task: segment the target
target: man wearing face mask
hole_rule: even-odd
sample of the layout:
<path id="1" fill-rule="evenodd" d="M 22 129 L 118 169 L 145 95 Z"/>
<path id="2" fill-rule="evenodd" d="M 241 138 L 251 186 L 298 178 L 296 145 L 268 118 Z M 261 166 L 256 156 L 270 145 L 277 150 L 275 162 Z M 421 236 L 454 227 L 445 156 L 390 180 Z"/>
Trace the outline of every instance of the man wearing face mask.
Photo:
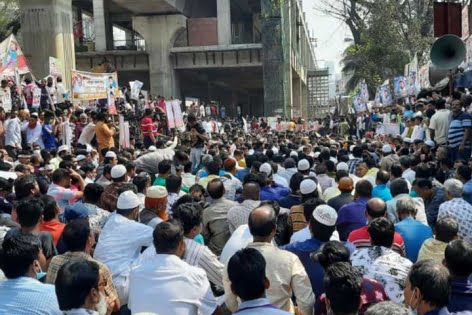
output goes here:
<path id="1" fill-rule="evenodd" d="M 63 231 L 62 238 L 64 244 L 68 251 L 61 255 L 55 256 L 51 261 L 46 278 L 46 283 L 56 284 L 56 289 L 60 288 L 67 291 L 67 288 L 62 287 L 65 279 L 60 277 L 61 271 L 59 270 L 66 268 L 65 265 L 72 261 L 79 260 L 84 260 L 97 265 L 101 277 L 104 283 L 102 295 L 105 301 L 105 307 L 108 303 L 111 311 L 118 311 L 120 307 L 120 302 L 115 288 L 112 281 L 111 273 L 106 265 L 95 260 L 91 256 L 91 252 L 95 242 L 95 236 L 89 224 L 88 220 L 84 218 L 74 220 L 67 225 Z M 68 295 L 70 292 L 62 294 L 63 298 L 72 299 Z M 65 310 L 61 302 L 59 301 L 61 309 Z M 61 299 L 61 295 L 58 291 L 58 298 Z M 101 315 L 105 315 L 105 313 L 98 313 Z"/>
<path id="2" fill-rule="evenodd" d="M 37 278 L 42 272 L 41 265 L 45 264 L 46 259 L 41 248 L 41 242 L 38 237 L 32 234 L 24 234 L 20 233 L 5 239 L 2 245 L 2 250 L 0 253 L 1 268 L 8 280 L 0 281 L 0 302 L 2 314 L 12 314 L 23 315 L 32 314 L 33 308 L 35 314 L 54 315 L 61 315 L 53 285 L 40 283 Z"/>
<path id="3" fill-rule="evenodd" d="M 152 243 L 152 239 L 153 228 L 137 222 L 139 211 L 140 200 L 134 192 L 128 190 L 120 194 L 117 201 L 117 210 L 111 214 L 102 229 L 94 254 L 95 259 L 107 265 L 111 270 L 114 284 L 116 288 L 121 303 L 125 310 L 128 303 L 128 297 L 129 277 L 132 263 L 139 257 L 142 247 L 149 247 Z"/>
<path id="4" fill-rule="evenodd" d="M 34 235 L 38 237 L 41 243 L 41 249 L 45 260 L 41 261 L 41 268 L 45 271 L 47 270 L 49 261 L 58 253 L 54 244 L 52 235 L 48 232 L 40 231 L 39 227 L 43 220 L 44 205 L 40 199 L 34 198 L 29 198 L 18 203 L 12 214 L 12 218 L 20 224 L 20 227 L 10 229 L 5 236 L 5 240 L 12 237 L 16 237 L 18 235 Z M 41 276 L 44 277 L 45 273 Z"/>
<path id="5" fill-rule="evenodd" d="M 109 314 L 108 307 L 103 289 L 105 281 L 101 275 L 98 264 L 92 261 L 86 260 L 76 260 L 65 264 L 59 271 L 55 286 L 57 296 L 60 309 L 67 315 L 82 315 L 93 314 L 104 315 Z"/>
<path id="6" fill-rule="evenodd" d="M 418 315 L 446 315 L 453 314 L 448 311 L 447 306 L 449 302 L 450 288 L 449 277 L 449 273 L 447 269 L 439 263 L 432 260 L 422 260 L 413 265 L 406 280 L 406 285 L 404 290 L 405 304 L 412 311 Z"/>

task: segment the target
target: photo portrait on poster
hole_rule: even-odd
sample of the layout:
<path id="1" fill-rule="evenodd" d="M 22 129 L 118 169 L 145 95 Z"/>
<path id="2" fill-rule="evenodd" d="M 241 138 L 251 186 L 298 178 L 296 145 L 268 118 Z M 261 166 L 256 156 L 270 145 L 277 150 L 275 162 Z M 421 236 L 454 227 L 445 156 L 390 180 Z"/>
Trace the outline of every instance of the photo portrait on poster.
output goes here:
<path id="1" fill-rule="evenodd" d="M 408 82 L 406 77 L 402 76 L 399 76 L 394 78 L 394 95 L 397 97 L 406 97 L 408 94 Z"/>
<path id="2" fill-rule="evenodd" d="M 381 94 L 381 103 L 384 105 L 382 106 L 387 106 L 392 105 L 393 99 L 388 85 L 385 85 L 381 87 L 380 96 Z"/>

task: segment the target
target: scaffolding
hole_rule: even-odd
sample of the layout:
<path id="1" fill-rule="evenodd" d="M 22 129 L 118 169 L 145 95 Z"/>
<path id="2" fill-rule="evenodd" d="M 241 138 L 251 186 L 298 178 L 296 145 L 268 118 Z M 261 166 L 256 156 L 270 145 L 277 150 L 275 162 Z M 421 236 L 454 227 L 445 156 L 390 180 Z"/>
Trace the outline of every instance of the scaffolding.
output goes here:
<path id="1" fill-rule="evenodd" d="M 329 112 L 329 69 L 320 69 L 308 72 L 308 119 L 319 118 L 324 118 Z"/>

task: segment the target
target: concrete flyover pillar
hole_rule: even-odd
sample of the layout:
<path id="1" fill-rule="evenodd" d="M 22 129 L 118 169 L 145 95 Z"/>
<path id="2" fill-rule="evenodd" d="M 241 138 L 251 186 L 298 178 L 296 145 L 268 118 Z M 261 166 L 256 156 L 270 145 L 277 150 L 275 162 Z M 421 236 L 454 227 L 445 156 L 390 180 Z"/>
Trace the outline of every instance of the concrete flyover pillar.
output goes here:
<path id="1" fill-rule="evenodd" d="M 146 50 L 149 55 L 150 81 L 151 89 L 151 93 L 155 95 L 162 95 L 166 97 L 176 96 L 180 96 L 180 91 L 170 52 L 174 44 L 176 38 L 179 33 L 186 28 L 186 17 L 183 15 L 174 15 L 144 16 L 133 16 L 133 28 L 142 35 L 146 42 Z"/>
<path id="2" fill-rule="evenodd" d="M 306 119 L 308 119 L 312 117 L 308 117 L 308 88 L 307 84 L 302 82 L 301 87 L 301 103 L 302 117 Z"/>
<path id="3" fill-rule="evenodd" d="M 301 90 L 301 83 L 302 85 L 300 78 L 294 76 L 292 80 L 292 99 L 293 113 L 294 117 L 300 117 L 302 114 L 302 108 L 301 103 L 302 99 Z"/>
<path id="4" fill-rule="evenodd" d="M 93 0 L 93 14 L 95 34 L 95 50 L 101 52 L 111 49 L 110 44 L 109 32 L 110 28 L 108 24 L 107 0 Z"/>
<path id="5" fill-rule="evenodd" d="M 218 31 L 218 45 L 229 45 L 232 43 L 231 28 L 231 7 L 230 0 L 217 0 L 217 9 Z"/>
<path id="6" fill-rule="evenodd" d="M 70 71 L 75 68 L 75 52 L 73 31 L 72 6 L 72 1 L 68 0 L 20 0 L 20 13 L 22 40 L 22 48 L 36 78 L 43 78 L 49 74 L 49 64 L 48 60 L 50 56 L 60 59 L 64 65 L 66 87 L 70 89 Z"/>

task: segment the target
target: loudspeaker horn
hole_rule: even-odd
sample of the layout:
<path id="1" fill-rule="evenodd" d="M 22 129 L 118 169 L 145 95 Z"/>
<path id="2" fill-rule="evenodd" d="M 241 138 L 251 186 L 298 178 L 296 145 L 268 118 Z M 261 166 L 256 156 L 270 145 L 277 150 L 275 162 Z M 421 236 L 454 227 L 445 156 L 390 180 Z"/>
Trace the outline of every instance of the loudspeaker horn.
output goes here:
<path id="1" fill-rule="evenodd" d="M 433 45 L 431 49 L 430 56 L 432 62 L 435 68 L 439 70 L 450 70 L 454 69 L 461 64 L 464 60 L 466 56 L 466 48 L 464 43 L 458 36 L 449 34 L 441 37 L 436 40 Z"/>

